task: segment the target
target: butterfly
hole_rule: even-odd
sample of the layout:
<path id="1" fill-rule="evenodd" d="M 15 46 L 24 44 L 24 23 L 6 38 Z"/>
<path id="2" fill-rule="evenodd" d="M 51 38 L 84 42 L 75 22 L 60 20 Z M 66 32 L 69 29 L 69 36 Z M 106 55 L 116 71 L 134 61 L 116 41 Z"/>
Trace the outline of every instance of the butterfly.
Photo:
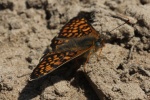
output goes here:
<path id="1" fill-rule="evenodd" d="M 55 37 L 52 40 L 51 46 L 52 48 L 52 52 L 50 52 L 44 55 L 37 66 L 33 71 L 30 76 L 30 80 L 34 80 L 42 77 L 52 72 L 61 66 L 70 61 L 82 55 L 84 55 L 87 60 L 87 61 L 91 54 L 92 53 L 96 51 L 100 48 L 101 49 L 104 45 L 103 39 L 99 33 L 95 30 L 85 17 L 79 16 L 72 18 L 62 29 L 61 28 L 59 35 Z"/>

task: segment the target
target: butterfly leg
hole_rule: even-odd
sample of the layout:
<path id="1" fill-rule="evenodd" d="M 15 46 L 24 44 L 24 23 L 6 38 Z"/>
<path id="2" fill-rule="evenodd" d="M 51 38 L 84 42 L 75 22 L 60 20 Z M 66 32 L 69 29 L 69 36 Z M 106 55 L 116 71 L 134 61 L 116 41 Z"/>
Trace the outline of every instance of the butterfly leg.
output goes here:
<path id="1" fill-rule="evenodd" d="M 99 60 L 99 58 L 105 59 L 109 62 L 108 63 L 114 66 L 113 61 L 109 60 L 106 56 L 102 55 L 100 55 L 102 51 L 102 48 L 100 48 L 100 50 L 98 54 L 98 56 L 96 53 L 97 59 L 98 62 Z"/>
<path id="2" fill-rule="evenodd" d="M 94 54 L 97 56 L 97 61 L 99 61 L 100 56 L 102 52 L 102 48 L 100 48 L 98 54 Z"/>
<path id="3" fill-rule="evenodd" d="M 102 52 L 102 48 L 100 48 L 98 56 L 100 56 Z"/>
<path id="4" fill-rule="evenodd" d="M 87 55 L 87 57 L 83 67 L 84 68 L 84 72 L 86 72 L 86 67 L 85 69 L 86 64 L 89 60 L 90 56 L 92 53 L 93 52 L 89 52 Z"/>
<path id="5" fill-rule="evenodd" d="M 106 56 L 102 55 L 101 56 L 102 50 L 104 48 L 99 48 L 98 52 L 99 50 L 98 54 L 95 54 L 97 58 L 97 61 L 99 61 L 99 58 L 105 59 L 112 65 L 114 65 L 112 60 L 111 62 Z M 104 44 L 103 46 L 105 46 Z"/>

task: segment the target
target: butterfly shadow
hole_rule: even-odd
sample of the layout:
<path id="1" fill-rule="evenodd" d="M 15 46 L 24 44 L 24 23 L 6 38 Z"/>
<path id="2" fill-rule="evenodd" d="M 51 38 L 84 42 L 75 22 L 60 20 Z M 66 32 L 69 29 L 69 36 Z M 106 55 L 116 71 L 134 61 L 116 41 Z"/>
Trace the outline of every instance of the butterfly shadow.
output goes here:
<path id="1" fill-rule="evenodd" d="M 18 100 L 30 100 L 36 97 L 36 96 L 41 94 L 43 90 L 42 89 L 42 88 L 46 82 L 45 78 L 47 77 L 42 77 L 44 78 L 41 78 L 37 80 L 32 81 L 28 81 L 27 84 L 22 90 L 19 95 Z"/>
<path id="2" fill-rule="evenodd" d="M 28 81 L 26 86 L 23 88 L 19 95 L 18 100 L 29 100 L 34 98 L 37 97 L 37 96 L 42 94 L 42 93 L 45 89 L 46 88 L 50 86 L 52 86 L 56 83 L 63 80 L 68 80 L 70 81 L 75 75 L 77 70 L 83 63 L 84 62 L 82 61 L 79 62 L 83 62 L 81 63 L 77 63 L 76 60 L 72 60 L 74 61 L 71 61 L 65 64 L 56 70 L 49 74 L 43 77 L 36 80 L 30 81 Z M 55 81 L 51 81 L 52 77 L 56 77 L 54 76 L 62 77 L 58 79 L 55 79 Z"/>

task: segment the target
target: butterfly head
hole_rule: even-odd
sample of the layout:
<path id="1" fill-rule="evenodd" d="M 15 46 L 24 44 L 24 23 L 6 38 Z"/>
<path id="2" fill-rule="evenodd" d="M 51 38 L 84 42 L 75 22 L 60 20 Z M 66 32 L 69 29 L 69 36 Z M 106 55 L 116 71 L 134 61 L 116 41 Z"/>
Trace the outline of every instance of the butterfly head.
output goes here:
<path id="1" fill-rule="evenodd" d="M 97 46 L 95 47 L 102 48 L 104 45 L 105 39 L 103 37 L 99 37 L 95 44 Z"/>

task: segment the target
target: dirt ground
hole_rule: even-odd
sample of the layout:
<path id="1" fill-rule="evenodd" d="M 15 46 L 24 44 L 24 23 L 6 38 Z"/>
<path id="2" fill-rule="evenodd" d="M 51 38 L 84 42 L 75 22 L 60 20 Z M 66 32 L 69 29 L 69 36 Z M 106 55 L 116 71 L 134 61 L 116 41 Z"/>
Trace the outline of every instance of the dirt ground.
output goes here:
<path id="1" fill-rule="evenodd" d="M 150 100 L 150 0 L 20 0 L 0 0 L 0 100 L 65 100 Z M 91 55 L 88 63 L 86 63 L 86 72 L 83 71 L 83 65 L 79 66 L 80 67 L 77 71 L 71 70 L 72 66 L 77 66 L 75 63 L 71 62 L 67 65 L 62 66 L 62 68 L 55 72 L 46 76 L 45 78 L 29 82 L 28 80 L 31 73 L 38 63 L 40 58 L 43 54 L 45 52 L 51 49 L 50 46 L 51 41 L 59 32 L 66 22 L 67 22 L 72 18 L 78 15 L 80 13 L 90 15 L 92 19 L 92 25 L 100 34 L 104 34 L 107 38 L 100 57 L 98 57 L 94 54 Z M 114 28 L 126 22 L 125 24 L 116 29 Z M 65 66 L 69 66 L 68 69 L 64 70 Z M 115 31 L 109 32 L 114 29 Z M 129 18 L 130 22 L 127 22 Z"/>

